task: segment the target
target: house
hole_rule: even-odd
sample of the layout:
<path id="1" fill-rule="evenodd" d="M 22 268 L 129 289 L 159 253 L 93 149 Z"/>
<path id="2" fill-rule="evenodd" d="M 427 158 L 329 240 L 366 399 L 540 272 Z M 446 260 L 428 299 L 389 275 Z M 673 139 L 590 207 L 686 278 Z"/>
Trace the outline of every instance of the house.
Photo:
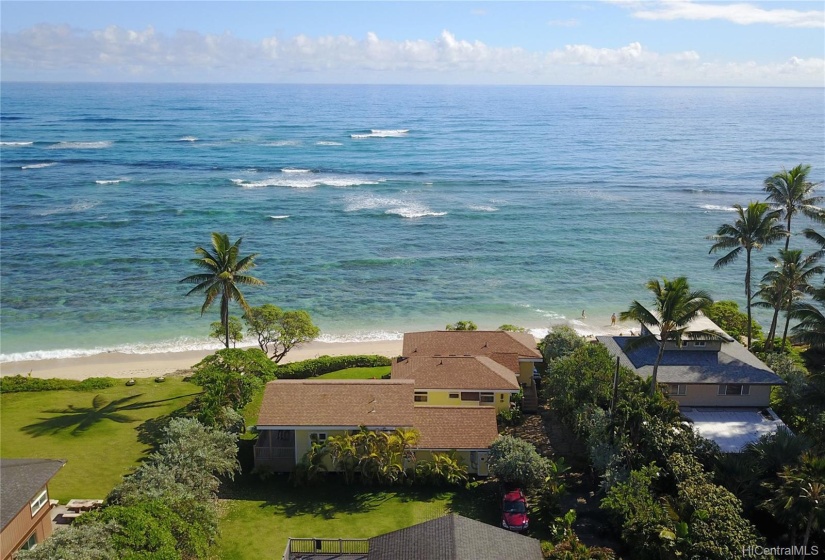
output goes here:
<path id="1" fill-rule="evenodd" d="M 414 399 L 415 405 L 444 406 L 493 406 L 498 410 L 509 409 L 512 396 L 520 393 L 520 386 L 516 374 L 510 369 L 486 356 L 458 356 L 436 357 L 415 356 L 407 358 L 399 358 L 392 365 L 391 379 L 396 380 L 413 380 L 415 390 Z"/>
<path id="2" fill-rule="evenodd" d="M 688 325 L 681 346 L 667 341 L 656 378 L 668 395 L 679 403 L 681 407 L 746 407 L 757 408 L 770 406 L 770 393 L 772 386 L 785 384 L 770 368 L 705 316 L 700 316 Z M 658 345 L 650 345 L 626 352 L 625 348 L 634 337 L 612 336 L 598 336 L 598 341 L 604 344 L 611 354 L 620 358 L 621 363 L 645 379 L 651 376 L 658 352 Z M 724 341 L 689 337 L 692 333 L 699 337 L 702 331 L 714 331 L 723 335 Z M 642 337 L 652 332 L 642 326 Z M 654 330 L 653 335 L 658 337 L 659 332 Z"/>
<path id="3" fill-rule="evenodd" d="M 542 362 L 543 358 L 537 347 L 535 339 L 531 334 L 502 331 L 477 331 L 429 331 L 404 333 L 402 355 L 407 358 L 430 357 L 457 357 L 464 356 L 475 357 L 480 356 L 487 357 L 514 372 L 524 393 L 523 407 L 525 411 L 537 411 L 537 393 L 533 375 L 534 369 Z"/>
<path id="4" fill-rule="evenodd" d="M 539 560 L 543 558 L 540 541 L 455 514 L 449 514 L 430 521 L 368 539 L 289 539 L 282 560 L 307 560 L 319 558 L 337 558 L 343 560 L 495 560 Z"/>
<path id="5" fill-rule="evenodd" d="M 656 378 L 665 393 L 679 404 L 681 412 L 702 436 L 717 442 L 723 451 L 734 452 L 740 450 L 742 446 L 766 433 L 772 433 L 785 424 L 769 409 L 771 388 L 785 383 L 767 365 L 707 317 L 699 316 L 687 325 L 681 344 L 666 342 Z M 618 336 L 598 336 L 597 340 L 605 346 L 612 355 L 618 357 L 621 364 L 646 379 L 651 376 L 658 352 L 658 345 L 650 345 L 627 351 L 627 346 L 636 337 Z M 714 340 L 701 334 L 709 330 L 722 335 L 722 340 Z M 643 324 L 640 336 L 651 334 L 658 338 L 659 330 L 649 330 Z"/>
<path id="6" fill-rule="evenodd" d="M 363 427 L 375 431 L 392 431 L 398 428 L 415 428 L 420 432 L 419 442 L 413 450 L 416 458 L 422 459 L 437 451 L 455 451 L 468 467 L 469 473 L 486 476 L 489 446 L 498 435 L 495 406 L 429 406 L 415 402 L 415 381 L 411 379 L 392 379 L 388 380 L 280 380 L 269 382 L 266 386 L 257 424 L 258 438 L 254 449 L 255 467 L 260 471 L 291 472 L 314 443 L 324 443 L 330 436 L 356 432 Z"/>
<path id="7" fill-rule="evenodd" d="M 10 560 L 17 551 L 32 549 L 52 534 L 51 505 L 48 490 L 48 483 L 66 462 L 61 460 L 39 459 L 0 459 L 0 518 L 2 518 L 2 528 L 0 532 L 0 551 L 3 560 Z"/>

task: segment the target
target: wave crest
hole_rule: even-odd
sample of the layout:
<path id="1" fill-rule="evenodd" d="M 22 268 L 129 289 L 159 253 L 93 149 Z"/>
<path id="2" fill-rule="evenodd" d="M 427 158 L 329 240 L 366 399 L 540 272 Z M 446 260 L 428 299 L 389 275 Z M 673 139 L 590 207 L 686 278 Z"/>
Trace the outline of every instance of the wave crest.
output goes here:
<path id="1" fill-rule="evenodd" d="M 409 133 L 409 129 L 371 129 L 369 133 L 362 133 L 350 134 L 351 138 L 355 139 L 376 138 L 399 137 L 405 136 Z"/>
<path id="2" fill-rule="evenodd" d="M 91 142 L 61 142 L 48 146 L 47 149 L 101 149 L 111 147 L 113 143 L 110 141 L 95 141 Z"/>
<path id="3" fill-rule="evenodd" d="M 57 163 L 55 162 L 51 162 L 47 163 L 41 163 L 25 165 L 20 168 L 24 170 L 31 169 L 38 169 L 45 168 L 57 165 Z"/>

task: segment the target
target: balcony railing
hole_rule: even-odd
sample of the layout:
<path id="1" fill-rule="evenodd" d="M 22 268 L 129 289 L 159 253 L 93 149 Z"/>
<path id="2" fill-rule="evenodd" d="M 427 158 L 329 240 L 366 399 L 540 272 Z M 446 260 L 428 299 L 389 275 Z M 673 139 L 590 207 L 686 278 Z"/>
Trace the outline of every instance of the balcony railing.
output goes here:
<path id="1" fill-rule="evenodd" d="M 365 539 L 289 538 L 283 558 L 285 560 L 289 560 L 298 555 L 306 556 L 311 555 L 352 555 L 365 558 L 369 552 L 369 540 Z"/>

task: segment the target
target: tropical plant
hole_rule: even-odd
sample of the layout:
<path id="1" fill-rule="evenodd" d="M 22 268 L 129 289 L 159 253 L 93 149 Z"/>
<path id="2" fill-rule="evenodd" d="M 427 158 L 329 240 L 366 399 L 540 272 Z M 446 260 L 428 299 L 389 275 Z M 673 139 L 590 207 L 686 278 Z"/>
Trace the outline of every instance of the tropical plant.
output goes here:
<path id="1" fill-rule="evenodd" d="M 328 471 L 325 459 L 328 454 L 328 448 L 323 444 L 313 440 L 310 447 L 296 466 L 291 476 L 293 483 L 297 486 L 315 483 L 318 479 L 320 474 Z"/>
<path id="2" fill-rule="evenodd" d="M 445 482 L 448 485 L 460 485 L 465 484 L 468 480 L 468 469 L 456 452 L 454 451 L 448 453 L 438 452 L 433 452 L 429 460 L 425 459 L 418 462 L 416 466 L 416 475 L 424 482 L 438 486 Z"/>
<path id="3" fill-rule="evenodd" d="M 825 314 L 822 312 L 825 307 L 825 287 L 812 290 L 812 299 L 820 305 L 818 306 L 808 302 L 797 302 L 791 309 L 791 315 L 799 321 L 792 329 L 792 337 L 795 342 L 808 345 L 814 349 L 825 350 Z"/>
<path id="4" fill-rule="evenodd" d="M 298 345 L 311 341 L 320 334 L 320 329 L 314 325 L 308 313 L 302 310 L 292 311 L 285 311 L 273 304 L 266 304 L 260 307 L 250 307 L 244 316 L 250 334 L 255 336 L 262 351 L 268 354 L 271 350 L 271 358 L 275 363 L 279 363 L 291 349 Z"/>
<path id="5" fill-rule="evenodd" d="M 738 340 L 741 337 L 746 337 L 747 333 L 747 314 L 740 311 L 738 304 L 734 301 L 730 300 L 724 300 L 720 301 L 716 301 L 703 313 L 716 324 L 725 332 Z M 751 326 L 753 338 L 758 339 L 762 337 L 761 327 L 758 322 L 752 321 Z M 753 305 L 760 305 L 757 302 Z"/>
<path id="6" fill-rule="evenodd" d="M 451 331 L 474 331 L 478 329 L 477 325 L 472 321 L 458 321 L 455 323 L 446 325 L 446 330 Z"/>
<path id="7" fill-rule="evenodd" d="M 345 483 L 349 485 L 354 481 L 356 469 L 359 461 L 359 452 L 356 439 L 352 434 L 347 433 L 333 436 L 328 437 L 326 444 L 331 458 L 333 468 L 342 472 L 344 476 Z"/>
<path id="8" fill-rule="evenodd" d="M 775 278 L 771 283 L 765 283 L 763 278 L 763 282 L 760 283 L 759 288 L 754 295 L 754 298 L 759 298 L 759 301 L 753 302 L 753 306 L 773 310 L 772 319 L 765 344 L 765 349 L 769 350 L 773 349 L 778 321 L 779 313 L 783 308 L 785 301 L 785 289 L 781 282 L 782 278 Z M 756 346 L 752 346 L 752 350 L 756 348 Z"/>
<path id="9" fill-rule="evenodd" d="M 238 341 L 243 340 L 243 328 L 239 318 L 230 315 L 228 334 L 233 348 L 235 348 Z M 226 344 L 226 339 L 227 331 L 224 326 L 219 320 L 210 324 L 211 331 L 210 336 L 212 338 L 216 338 L 228 348 Z"/>
<path id="10" fill-rule="evenodd" d="M 568 355 L 578 348 L 586 344 L 585 339 L 569 326 L 565 325 L 555 325 L 539 344 L 545 361 L 548 365 L 551 361 Z"/>
<path id="11" fill-rule="evenodd" d="M 811 219 L 817 221 L 822 222 L 825 217 L 822 210 L 817 205 L 824 201 L 823 197 L 813 195 L 818 184 L 812 183 L 807 180 L 811 167 L 807 165 L 800 164 L 790 170 L 783 170 L 765 179 L 764 184 L 764 189 L 767 194 L 767 200 L 774 204 L 779 210 L 786 223 L 786 230 L 790 237 L 791 229 L 791 222 L 794 215 L 801 213 Z M 789 236 L 786 240 L 784 249 L 788 251 L 790 238 Z"/>
<path id="12" fill-rule="evenodd" d="M 684 276 L 671 280 L 663 278 L 661 283 L 654 279 L 649 281 L 646 286 L 654 295 L 654 312 L 650 311 L 642 304 L 634 300 L 627 311 L 621 312 L 621 321 L 632 320 L 647 326 L 648 334 L 630 340 L 624 349 L 626 353 L 643 346 L 658 344 L 659 350 L 652 371 L 650 393 L 655 393 L 658 387 L 657 380 L 658 369 L 667 343 L 674 343 L 679 347 L 683 336 L 708 340 L 723 340 L 722 333 L 709 330 L 686 332 L 687 326 L 714 302 L 705 291 L 691 291 L 687 280 Z M 748 333 L 750 338 L 750 328 Z"/>
<path id="13" fill-rule="evenodd" d="M 715 262 L 714 269 L 718 269 L 733 263 L 744 252 L 746 256 L 745 290 L 748 319 L 748 348 L 752 343 L 752 301 L 751 278 L 752 269 L 751 256 L 753 250 L 760 250 L 765 246 L 787 235 L 787 231 L 777 223 L 781 214 L 779 210 L 771 210 L 768 204 L 763 202 L 752 202 L 745 208 L 739 205 L 734 205 L 737 215 L 737 220 L 732 224 L 723 224 L 717 229 L 717 233 L 708 238 L 715 241 L 709 252 L 714 253 L 721 250 L 731 250 Z"/>
<path id="14" fill-rule="evenodd" d="M 825 267 L 816 264 L 820 257 L 818 252 L 803 258 L 801 250 L 779 250 L 779 257 L 770 256 L 768 260 L 774 265 L 775 269 L 766 273 L 763 277 L 763 282 L 769 284 L 780 287 L 782 292 L 781 308 L 786 310 L 786 318 L 782 341 L 782 348 L 784 348 L 791 316 L 793 303 L 801 299 L 804 294 L 812 292 L 810 281 L 813 276 L 825 273 Z M 775 310 L 778 314 L 779 307 Z M 772 338 L 767 341 L 772 343 Z"/>
<path id="15" fill-rule="evenodd" d="M 528 332 L 528 329 L 518 326 L 511 324 L 503 324 L 496 329 L 498 330 L 508 332 L 520 332 L 518 333 Z"/>
<path id="16" fill-rule="evenodd" d="M 532 444 L 522 439 L 511 436 L 499 435 L 491 445 L 488 464 L 491 472 L 501 480 L 507 484 L 523 488 L 539 488 L 550 472 L 550 461 L 540 455 Z"/>
<path id="17" fill-rule="evenodd" d="M 234 244 L 230 244 L 228 236 L 217 232 L 212 232 L 212 251 L 201 247 L 196 247 L 195 252 L 200 257 L 190 260 L 194 264 L 208 272 L 192 275 L 180 280 L 180 283 L 197 284 L 186 295 L 190 295 L 197 292 L 206 294 L 201 310 L 201 316 L 210 308 L 216 298 L 220 295 L 220 319 L 225 331 L 224 341 L 227 349 L 230 341 L 229 303 L 234 300 L 246 311 L 249 307 L 238 286 L 243 285 L 262 286 L 264 282 L 245 273 L 254 267 L 257 254 L 240 257 L 241 237 Z"/>

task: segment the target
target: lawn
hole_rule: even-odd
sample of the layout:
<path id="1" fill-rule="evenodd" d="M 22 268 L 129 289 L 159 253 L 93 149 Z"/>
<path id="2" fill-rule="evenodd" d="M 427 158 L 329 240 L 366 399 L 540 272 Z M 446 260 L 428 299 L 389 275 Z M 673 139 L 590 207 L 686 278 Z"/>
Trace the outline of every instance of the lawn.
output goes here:
<path id="1" fill-rule="evenodd" d="M 328 373 L 311 379 L 380 379 L 391 372 L 391 366 L 379 366 L 381 367 L 363 368 L 349 368 Z"/>
<path id="2" fill-rule="evenodd" d="M 64 501 L 73 498 L 102 498 L 148 453 L 158 419 L 186 405 L 201 388 L 176 377 L 168 377 L 165 383 L 154 383 L 152 379 L 142 378 L 132 387 L 119 384 L 111 388 L 87 392 L 73 391 L 54 391 L 7 393 L 0 395 L 0 455 L 4 458 L 26 458 L 30 457 L 64 459 L 68 462 L 49 484 L 51 497 Z"/>
<path id="3" fill-rule="evenodd" d="M 264 481 L 253 475 L 246 475 L 223 487 L 222 516 L 219 524 L 221 533 L 215 555 L 223 560 L 247 560 L 279 557 L 286 545 L 288 537 L 351 538 L 368 538 L 436 518 L 450 511 L 493 524 L 498 522 L 498 506 L 495 483 L 474 484 L 470 489 L 442 489 L 419 487 L 397 487 L 385 489 L 355 485 L 346 486 L 336 479 L 310 487 L 294 487 L 285 475 L 276 475 Z"/>

